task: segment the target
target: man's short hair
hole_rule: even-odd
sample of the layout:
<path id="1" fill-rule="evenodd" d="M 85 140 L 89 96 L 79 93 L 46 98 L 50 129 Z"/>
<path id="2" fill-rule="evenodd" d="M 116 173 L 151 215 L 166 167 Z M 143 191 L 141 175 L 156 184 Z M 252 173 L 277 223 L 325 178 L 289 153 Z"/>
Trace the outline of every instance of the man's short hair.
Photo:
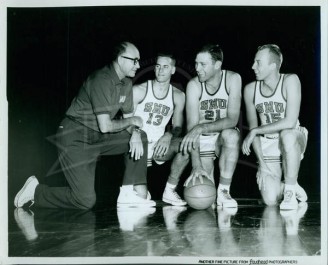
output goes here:
<path id="1" fill-rule="evenodd" d="M 118 43 L 114 46 L 112 53 L 112 61 L 116 61 L 120 55 L 121 55 L 125 52 L 127 47 L 127 46 L 131 43 L 127 41 L 123 41 Z"/>
<path id="2" fill-rule="evenodd" d="M 283 60 L 283 56 L 280 49 L 278 45 L 274 44 L 266 44 L 258 47 L 258 51 L 265 50 L 263 49 L 268 49 L 270 54 L 270 63 L 274 63 L 276 64 L 278 69 L 280 69 Z"/>
<path id="3" fill-rule="evenodd" d="M 176 61 L 175 56 L 173 54 L 166 52 L 159 52 L 158 54 L 157 52 L 156 60 L 156 62 L 158 58 L 161 57 L 166 57 L 171 59 L 173 67 L 174 65 L 175 67 Z"/>
<path id="4" fill-rule="evenodd" d="M 223 52 L 221 48 L 218 44 L 207 44 L 203 46 L 198 53 L 204 53 L 206 52 L 210 54 L 214 62 L 219 61 L 223 62 Z"/>

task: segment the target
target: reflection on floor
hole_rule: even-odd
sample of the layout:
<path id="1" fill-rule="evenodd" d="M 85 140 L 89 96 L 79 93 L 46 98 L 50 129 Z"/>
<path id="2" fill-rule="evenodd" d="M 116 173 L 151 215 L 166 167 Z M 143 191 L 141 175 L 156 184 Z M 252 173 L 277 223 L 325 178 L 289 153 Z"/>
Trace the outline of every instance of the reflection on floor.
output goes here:
<path id="1" fill-rule="evenodd" d="M 206 210 L 194 210 L 188 207 L 182 207 L 170 206 L 159 201 L 156 208 L 139 208 L 117 209 L 113 207 L 87 211 L 48 209 L 16 209 L 9 211 L 9 257 L 110 257 L 133 256 L 193 256 L 230 257 L 305 256 L 320 255 L 320 242 L 321 238 L 320 219 L 320 204 L 312 202 L 300 204 L 298 210 L 286 211 L 280 211 L 278 207 L 266 207 L 255 200 L 239 200 L 239 208 L 234 210 L 217 207 L 213 207 Z"/>

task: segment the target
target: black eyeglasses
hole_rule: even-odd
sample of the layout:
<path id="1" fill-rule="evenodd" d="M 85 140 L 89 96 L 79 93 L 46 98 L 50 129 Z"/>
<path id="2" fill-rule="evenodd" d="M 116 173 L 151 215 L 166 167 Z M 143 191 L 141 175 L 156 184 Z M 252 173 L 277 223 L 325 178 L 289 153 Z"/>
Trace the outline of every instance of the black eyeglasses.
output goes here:
<path id="1" fill-rule="evenodd" d="M 137 65 L 137 62 L 138 64 L 140 59 L 136 58 L 132 58 L 120 55 L 122 56 L 120 57 L 126 58 L 124 59 L 128 59 L 132 61 L 133 61 L 134 65 Z"/>

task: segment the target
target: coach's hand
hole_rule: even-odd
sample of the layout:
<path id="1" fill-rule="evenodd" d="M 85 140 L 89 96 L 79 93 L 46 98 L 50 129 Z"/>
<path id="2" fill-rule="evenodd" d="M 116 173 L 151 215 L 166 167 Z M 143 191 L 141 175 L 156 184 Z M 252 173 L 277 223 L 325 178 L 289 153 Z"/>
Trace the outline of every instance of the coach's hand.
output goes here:
<path id="1" fill-rule="evenodd" d="M 142 128 L 143 124 L 143 121 L 141 117 L 137 116 L 133 116 L 132 118 L 131 116 L 132 121 L 132 125 L 134 125 L 140 128 Z"/>
<path id="2" fill-rule="evenodd" d="M 141 132 L 133 131 L 132 136 L 131 134 L 130 143 L 129 141 L 130 148 L 129 152 L 131 153 L 131 157 L 135 159 L 135 160 L 139 160 L 140 158 L 143 154 L 144 150 L 143 151 L 143 146 L 140 133 Z"/>
<path id="3" fill-rule="evenodd" d="M 203 183 L 203 177 L 209 178 L 209 176 L 207 172 L 201 167 L 195 167 L 197 168 L 193 168 L 191 174 L 186 181 L 185 180 L 184 186 L 186 186 L 188 185 L 190 181 L 192 181 L 192 185 L 195 185 L 195 182 L 198 177 L 200 181 L 200 183 Z"/>

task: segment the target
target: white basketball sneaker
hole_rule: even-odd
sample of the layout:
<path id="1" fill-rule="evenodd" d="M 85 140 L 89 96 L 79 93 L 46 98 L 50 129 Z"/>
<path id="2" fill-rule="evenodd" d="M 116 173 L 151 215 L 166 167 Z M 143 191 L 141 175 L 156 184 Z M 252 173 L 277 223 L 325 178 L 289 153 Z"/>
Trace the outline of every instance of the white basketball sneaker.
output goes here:
<path id="1" fill-rule="evenodd" d="M 284 221 L 287 235 L 297 235 L 298 233 L 300 219 L 304 216 L 307 210 L 308 206 L 309 205 L 305 202 L 300 202 L 297 209 L 295 209 L 287 211 L 280 211 L 280 213 Z"/>
<path id="2" fill-rule="evenodd" d="M 163 212 L 164 221 L 167 229 L 169 230 L 173 230 L 177 228 L 177 220 L 180 214 L 188 209 L 184 206 L 164 206 L 162 210 Z"/>
<path id="3" fill-rule="evenodd" d="M 34 196 L 36 187 L 39 183 L 36 177 L 34 176 L 30 176 L 26 181 L 24 185 L 15 197 L 14 201 L 14 205 L 17 207 L 21 207 L 25 204 L 30 201 L 32 201 L 32 203 L 29 207 L 33 205 L 34 203 Z"/>
<path id="4" fill-rule="evenodd" d="M 229 208 L 217 206 L 218 222 L 218 226 L 220 231 L 226 231 L 230 230 L 231 226 L 231 217 L 237 214 L 238 209 L 237 207 L 233 208 Z"/>
<path id="5" fill-rule="evenodd" d="M 238 207 L 237 201 L 232 198 L 228 190 L 226 189 L 220 189 L 218 190 L 217 201 L 217 206 L 221 206 L 229 208 L 234 208 Z"/>
<path id="6" fill-rule="evenodd" d="M 14 217 L 17 224 L 19 228 L 20 228 L 26 239 L 26 240 L 31 241 L 37 239 L 38 235 L 37 231 L 35 230 L 34 219 L 34 213 L 30 210 L 26 211 L 22 208 L 16 208 L 14 212 Z"/>
<path id="7" fill-rule="evenodd" d="M 120 227 L 121 231 L 133 231 L 137 228 L 146 225 L 147 220 L 150 215 L 155 213 L 156 212 L 156 208 L 151 207 L 147 207 L 145 208 L 118 208 L 117 210 L 117 214 Z"/>
<path id="8" fill-rule="evenodd" d="M 181 198 L 175 190 L 169 188 L 165 188 L 162 198 L 163 201 L 169 204 L 176 206 L 183 206 L 187 204 L 186 201 L 185 201 L 182 199 Z"/>
<path id="9" fill-rule="evenodd" d="M 124 186 L 120 188 L 120 191 L 119 196 L 117 200 L 117 207 L 152 207 L 156 206 L 156 205 L 155 201 L 148 199 L 149 197 L 146 199 L 142 198 L 139 196 L 138 196 L 137 192 L 132 189 L 126 189 Z"/>
<path id="10" fill-rule="evenodd" d="M 284 193 L 284 198 L 280 205 L 280 209 L 283 210 L 294 210 L 298 208 L 298 203 L 295 194 L 296 193 L 291 190 L 285 190 Z"/>
<path id="11" fill-rule="evenodd" d="M 297 184 L 296 187 L 295 193 L 296 197 L 297 200 L 301 202 L 306 202 L 308 198 L 306 193 L 304 189 L 301 186 Z"/>

